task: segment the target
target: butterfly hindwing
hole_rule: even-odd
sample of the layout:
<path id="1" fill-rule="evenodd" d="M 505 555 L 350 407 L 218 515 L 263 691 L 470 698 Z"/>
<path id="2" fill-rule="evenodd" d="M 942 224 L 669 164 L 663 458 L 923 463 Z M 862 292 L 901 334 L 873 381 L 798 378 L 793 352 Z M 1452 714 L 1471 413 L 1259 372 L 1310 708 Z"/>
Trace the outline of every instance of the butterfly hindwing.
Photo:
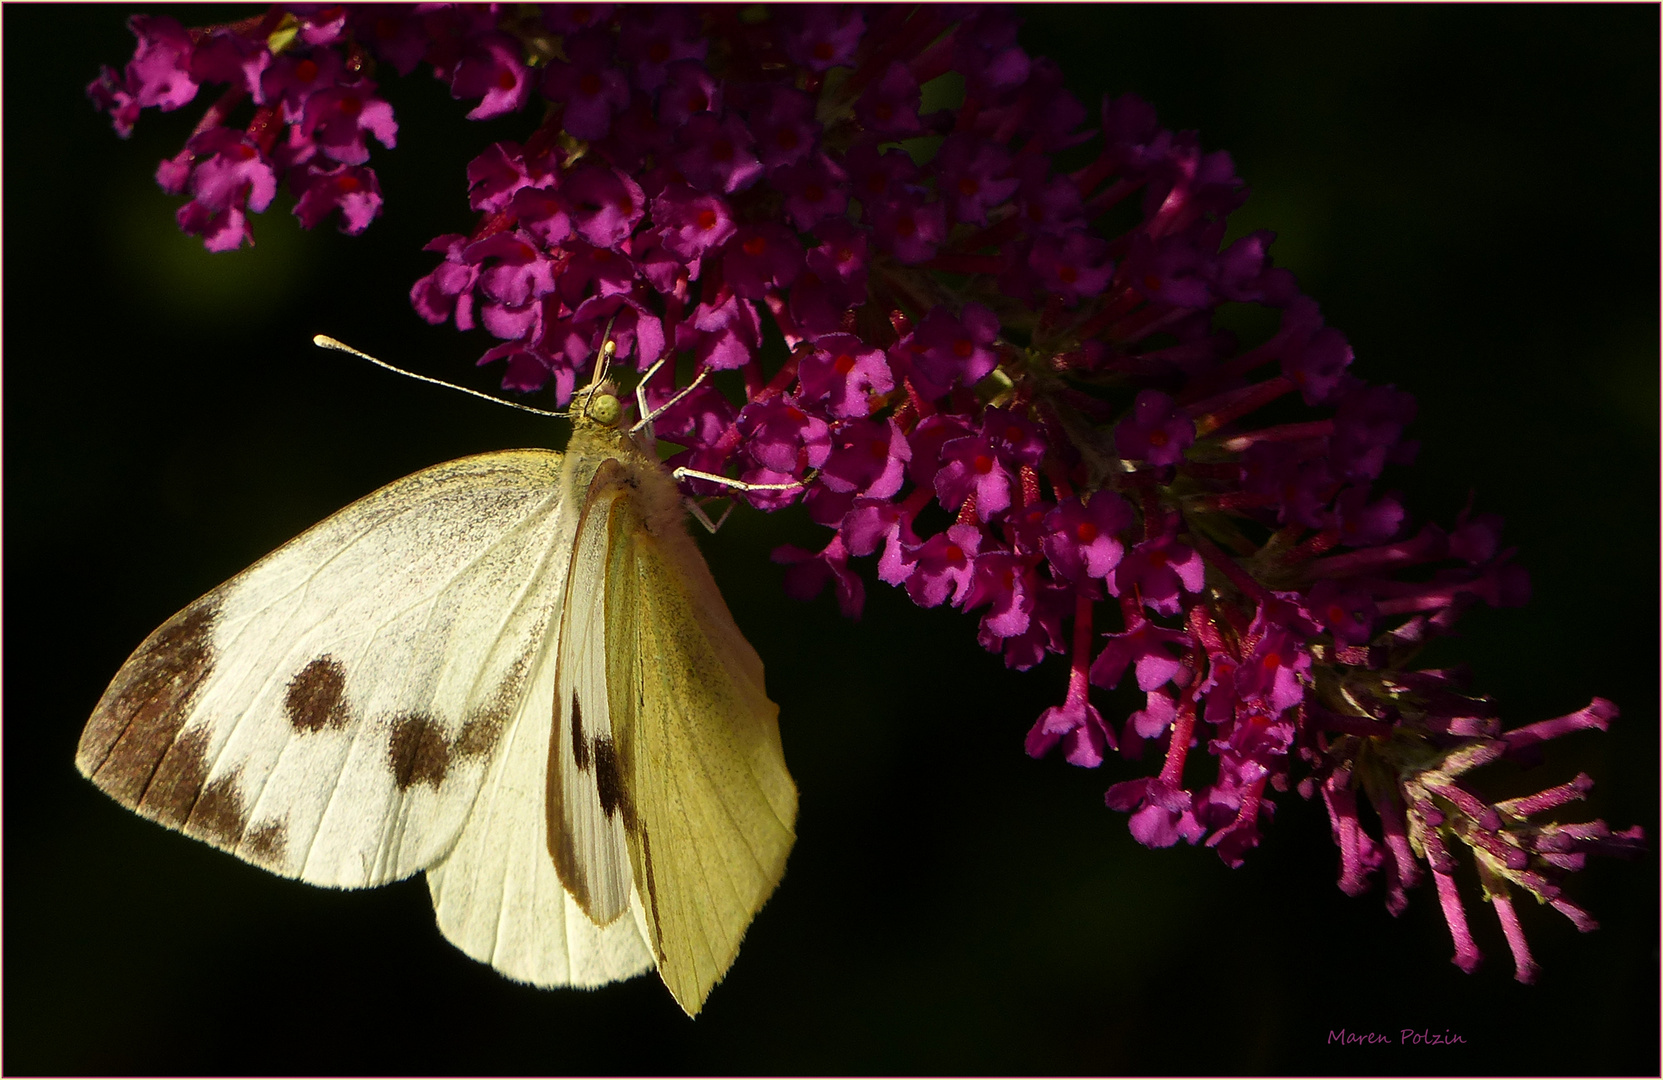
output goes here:
<path id="1" fill-rule="evenodd" d="M 618 465 L 594 478 L 584 519 L 604 520 L 608 537 L 605 629 L 611 728 L 618 751 L 630 854 L 639 900 L 662 979 L 687 1013 L 696 1013 L 733 961 L 747 926 L 780 881 L 793 838 L 798 793 L 785 767 L 774 704 L 766 697 L 761 661 L 738 629 L 688 532 L 674 487 L 661 470 Z"/>
<path id="2" fill-rule="evenodd" d="M 438 923 L 446 937 L 468 955 L 517 980 L 541 986 L 596 986 L 651 970 L 655 961 L 634 918 L 619 918 L 599 927 L 565 888 L 550 853 L 546 797 L 551 741 L 555 730 L 556 642 L 546 642 L 528 693 L 505 730 L 466 825 L 448 857 L 426 872 Z"/>
<path id="3" fill-rule="evenodd" d="M 554 707 L 557 720 L 549 750 L 547 802 L 549 853 L 566 887 L 594 922 L 605 927 L 628 909 L 633 878 L 625 831 L 633 825 L 633 811 L 620 797 L 622 780 L 607 691 L 606 632 L 609 538 L 605 513 L 596 514 L 590 492 L 623 467 L 616 459 L 604 459 L 585 491 L 572 493 L 584 505 L 571 558 L 570 587 L 563 606 Z M 582 479 L 581 473 L 570 480 L 573 486 Z"/>
<path id="4" fill-rule="evenodd" d="M 561 513 L 560 454 L 530 449 L 475 456 L 421 471 L 354 503 L 187 607 L 148 638 L 115 676 L 83 732 L 76 760 L 82 772 L 124 805 L 279 873 L 325 886 L 364 887 L 407 876 L 443 857 L 459 834 L 506 727 L 517 713 L 562 594 L 574 515 Z"/>

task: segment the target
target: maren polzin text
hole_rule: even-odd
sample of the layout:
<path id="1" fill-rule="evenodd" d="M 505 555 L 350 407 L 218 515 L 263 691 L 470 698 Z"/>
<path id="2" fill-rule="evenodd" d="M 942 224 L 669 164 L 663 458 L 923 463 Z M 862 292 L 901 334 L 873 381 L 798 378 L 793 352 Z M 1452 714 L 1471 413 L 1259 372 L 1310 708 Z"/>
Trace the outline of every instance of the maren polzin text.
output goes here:
<path id="1" fill-rule="evenodd" d="M 1440 1033 L 1427 1029 L 1402 1028 L 1395 1039 L 1391 1035 L 1377 1032 L 1351 1032 L 1342 1028 L 1337 1030 L 1330 1029 L 1327 1040 L 1328 1044 L 1353 1045 L 1365 1045 L 1388 1044 L 1425 1046 L 1466 1044 L 1466 1038 L 1448 1030 Z"/>

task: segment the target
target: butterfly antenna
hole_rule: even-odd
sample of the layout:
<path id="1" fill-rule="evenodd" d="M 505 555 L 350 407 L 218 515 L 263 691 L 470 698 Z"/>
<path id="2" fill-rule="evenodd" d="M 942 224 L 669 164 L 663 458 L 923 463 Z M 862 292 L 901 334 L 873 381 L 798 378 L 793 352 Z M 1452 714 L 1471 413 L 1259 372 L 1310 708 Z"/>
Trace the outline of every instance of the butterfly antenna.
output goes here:
<path id="1" fill-rule="evenodd" d="M 602 343 L 599 349 L 590 383 L 590 390 L 585 399 L 584 412 L 586 417 L 590 415 L 590 404 L 594 398 L 594 391 L 603 385 L 616 351 L 616 343 L 611 336 L 611 330 L 617 314 L 614 314 L 608 321 L 603 331 Z"/>
<path id="2" fill-rule="evenodd" d="M 563 418 L 569 416 L 566 412 L 541 409 L 498 397 L 442 380 L 414 373 L 385 362 L 325 335 L 314 335 L 313 342 L 316 346 L 343 352 L 360 358 L 385 369 L 416 380 L 448 388 L 501 405 L 539 415 Z"/>

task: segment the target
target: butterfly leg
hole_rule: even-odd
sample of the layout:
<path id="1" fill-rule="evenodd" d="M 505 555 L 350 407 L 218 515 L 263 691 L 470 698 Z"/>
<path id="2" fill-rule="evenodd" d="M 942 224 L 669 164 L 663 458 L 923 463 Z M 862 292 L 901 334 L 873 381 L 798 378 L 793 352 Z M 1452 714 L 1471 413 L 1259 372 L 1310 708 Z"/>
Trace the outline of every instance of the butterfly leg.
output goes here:
<path id="1" fill-rule="evenodd" d="M 678 483 L 685 479 L 698 479 L 732 488 L 741 493 L 756 491 L 780 491 L 799 490 L 805 486 L 805 481 L 795 481 L 780 483 L 751 483 L 703 471 L 680 467 L 673 471 L 672 476 Z M 712 523 L 703 508 L 687 499 L 692 515 L 713 534 L 733 509 L 732 503 L 716 522 Z"/>
<path id="2" fill-rule="evenodd" d="M 731 500 L 721 516 L 713 522 L 701 504 L 691 499 L 685 499 L 685 503 L 691 516 L 711 534 L 715 534 L 725 522 L 736 504 Z"/>
<path id="3" fill-rule="evenodd" d="M 637 401 L 637 415 L 643 419 L 631 429 L 632 433 L 650 423 L 651 417 L 658 415 L 650 410 L 645 394 L 645 388 L 650 381 L 665 364 L 666 359 L 661 357 L 650 366 L 637 382 L 635 389 L 635 394 Z"/>
<path id="4" fill-rule="evenodd" d="M 679 482 L 684 479 L 699 479 L 728 487 L 743 493 L 754 491 L 782 491 L 800 489 L 805 486 L 806 481 L 793 481 L 781 483 L 751 483 L 720 475 L 682 467 L 673 470 L 672 477 Z"/>
<path id="5" fill-rule="evenodd" d="M 642 418 L 630 429 L 632 434 L 651 424 L 654 420 L 698 388 L 709 374 L 708 369 L 700 371 L 690 384 L 657 409 L 649 412 L 644 394 L 646 384 L 664 362 L 662 359 L 653 365 L 638 383 L 636 388 L 639 412 Z"/>

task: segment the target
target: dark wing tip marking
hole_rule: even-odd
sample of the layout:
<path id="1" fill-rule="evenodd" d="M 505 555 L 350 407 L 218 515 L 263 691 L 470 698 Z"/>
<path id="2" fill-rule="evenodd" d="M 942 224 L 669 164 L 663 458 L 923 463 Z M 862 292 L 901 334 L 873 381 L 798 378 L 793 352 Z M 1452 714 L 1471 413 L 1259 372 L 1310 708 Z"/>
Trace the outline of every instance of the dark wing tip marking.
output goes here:
<path id="1" fill-rule="evenodd" d="M 287 839 L 286 824 L 280 820 L 269 820 L 247 831 L 241 846 L 251 860 L 263 866 L 279 866 L 284 862 L 287 850 Z"/>
<path id="2" fill-rule="evenodd" d="M 242 837 L 247 827 L 247 814 L 240 786 L 240 769 L 210 782 L 202 791 L 184 826 L 186 833 L 222 847 L 233 848 Z"/>
<path id="3" fill-rule="evenodd" d="M 181 733 L 168 749 L 152 775 L 136 808 L 139 812 L 171 828 L 183 828 L 202 794 L 210 766 L 207 754 L 208 732 L 207 727 L 198 727 Z"/>
<path id="4" fill-rule="evenodd" d="M 417 783 L 425 783 L 437 789 L 444 779 L 449 768 L 452 750 L 439 724 L 430 717 L 420 713 L 411 713 L 396 718 L 392 723 L 389 741 L 389 762 L 396 785 L 402 793 Z"/>
<path id="5" fill-rule="evenodd" d="M 218 611 L 218 603 L 201 601 L 165 622 L 136 649 L 111 682 L 84 729 L 77 753 L 77 764 L 83 772 L 110 795 L 129 807 L 137 807 L 190 712 L 194 696 L 214 667 L 213 630 Z"/>
<path id="6" fill-rule="evenodd" d="M 288 684 L 284 700 L 284 710 L 293 728 L 298 732 L 313 733 L 329 728 L 338 730 L 348 725 L 352 719 L 350 707 L 344 698 L 345 672 L 339 661 L 329 655 L 310 661 Z"/>
<path id="7" fill-rule="evenodd" d="M 235 848 L 244 835 L 247 825 L 247 812 L 240 784 L 240 770 L 235 770 L 210 782 L 206 782 L 211 763 L 208 757 L 208 728 L 199 726 L 180 734 L 167 749 L 134 807 L 142 815 L 223 848 Z"/>

